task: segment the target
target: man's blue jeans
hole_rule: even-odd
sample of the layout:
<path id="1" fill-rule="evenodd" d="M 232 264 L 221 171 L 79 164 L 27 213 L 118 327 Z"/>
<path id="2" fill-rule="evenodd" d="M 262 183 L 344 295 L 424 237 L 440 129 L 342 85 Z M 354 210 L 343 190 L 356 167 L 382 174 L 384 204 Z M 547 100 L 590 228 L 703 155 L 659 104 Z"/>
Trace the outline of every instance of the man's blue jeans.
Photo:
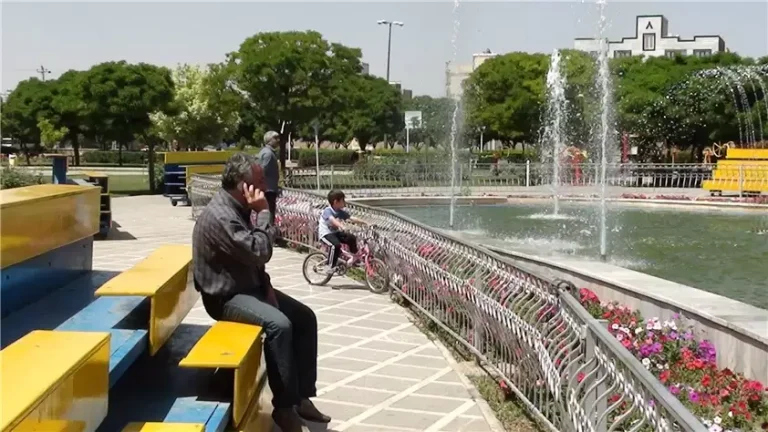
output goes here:
<path id="1" fill-rule="evenodd" d="M 254 296 L 242 294 L 236 295 L 230 299 L 221 299 L 203 294 L 203 300 L 206 310 L 213 319 L 220 321 L 227 321 L 258 325 L 264 329 L 265 337 L 265 353 L 268 381 L 273 394 L 273 407 L 278 408 L 290 408 L 298 404 L 302 399 L 316 396 L 318 328 L 316 316 L 310 308 L 297 300 L 275 289 L 278 307 L 278 309 Z"/>

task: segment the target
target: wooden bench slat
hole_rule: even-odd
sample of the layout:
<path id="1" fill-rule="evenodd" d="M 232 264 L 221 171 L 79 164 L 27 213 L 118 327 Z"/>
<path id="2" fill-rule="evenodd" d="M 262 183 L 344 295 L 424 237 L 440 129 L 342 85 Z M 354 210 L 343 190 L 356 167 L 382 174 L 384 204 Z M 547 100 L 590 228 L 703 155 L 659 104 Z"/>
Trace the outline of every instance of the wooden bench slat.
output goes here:
<path id="1" fill-rule="evenodd" d="M 223 321 L 219 321 L 212 326 L 179 364 L 181 367 L 200 368 L 222 368 L 233 369 L 238 368 L 248 352 L 263 332 L 262 328 L 258 326 Z"/>
<path id="2" fill-rule="evenodd" d="M 258 376 L 262 351 L 262 345 L 261 336 L 263 332 L 262 327 L 232 322 L 219 321 L 212 326 L 179 364 L 181 367 L 210 368 L 221 368 L 234 369 L 234 390 L 232 408 L 234 425 L 239 426 L 245 417 L 249 407 L 257 392 L 258 386 Z"/>
<path id="3" fill-rule="evenodd" d="M 155 355 L 171 335 L 194 305 L 199 296 L 193 285 L 191 273 L 192 249 L 190 245 L 165 245 L 155 250 L 149 257 L 107 282 L 94 293 L 98 296 L 144 296 L 150 298 L 149 345 L 151 355 Z"/>
<path id="4" fill-rule="evenodd" d="M 3 408 L 0 417 L 0 430 L 4 431 L 16 426 L 24 428 L 28 422 L 30 428 L 37 427 L 40 422 L 50 420 L 64 420 L 74 422 L 86 422 L 86 430 L 94 430 L 106 415 L 108 385 L 109 333 L 45 331 L 32 331 L 0 352 L 0 369 L 2 373 L 0 384 L 0 400 Z M 78 414 L 81 418 L 72 417 L 73 413 Z"/>
<path id="5" fill-rule="evenodd" d="M 121 432 L 204 432 L 205 428 L 205 424 L 195 423 L 172 423 L 150 422 L 146 422 L 142 423 L 129 423 Z"/>
<path id="6" fill-rule="evenodd" d="M 97 290 L 94 295 L 101 296 L 141 296 L 152 297 L 166 285 L 170 279 L 180 274 L 185 274 L 192 258 L 192 248 L 188 245 L 164 245 L 154 251 L 151 255 L 128 270 L 115 277 Z"/>

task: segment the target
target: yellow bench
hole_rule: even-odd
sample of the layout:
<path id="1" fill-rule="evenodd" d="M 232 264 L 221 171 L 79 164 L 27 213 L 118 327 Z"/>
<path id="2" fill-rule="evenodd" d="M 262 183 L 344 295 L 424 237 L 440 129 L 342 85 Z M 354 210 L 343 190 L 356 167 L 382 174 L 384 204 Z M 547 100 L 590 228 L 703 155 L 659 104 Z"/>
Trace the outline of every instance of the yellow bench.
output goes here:
<path id="1" fill-rule="evenodd" d="M 148 257 L 130 269 L 112 279 L 96 290 L 95 296 L 141 296 L 150 298 L 149 336 L 150 355 L 155 355 L 192 308 L 199 296 L 193 285 L 193 279 L 191 274 L 192 248 L 188 245 L 166 245 L 157 249 Z"/>
<path id="2" fill-rule="evenodd" d="M 195 345 L 185 358 L 180 361 L 179 366 L 189 368 L 234 369 L 234 392 L 232 404 L 233 425 L 240 430 L 257 430 L 251 423 L 258 421 L 259 372 L 262 350 L 262 328 L 258 326 L 222 321 L 214 324 Z"/>
<path id="3" fill-rule="evenodd" d="M 705 190 L 714 191 L 732 191 L 755 192 L 768 192 L 768 181 L 752 181 L 746 180 L 742 182 L 735 180 L 706 180 L 702 182 L 702 186 Z"/>
<path id="4" fill-rule="evenodd" d="M 204 432 L 205 428 L 205 424 L 193 423 L 171 423 L 149 422 L 144 423 L 129 423 L 121 432 Z"/>
<path id="5" fill-rule="evenodd" d="M 2 373 L 0 384 L 0 398 L 2 409 L 0 416 L 0 431 L 5 432 L 15 431 L 68 432 L 78 431 L 93 432 L 105 418 L 108 410 L 110 333 L 84 332 L 43 331 L 38 330 L 29 333 L 0 352 L 0 369 Z"/>
<path id="6" fill-rule="evenodd" d="M 220 164 L 198 165 L 189 165 L 184 167 L 185 169 L 186 184 L 188 185 L 191 179 L 194 174 L 219 174 L 223 173 L 224 167 L 224 163 Z"/>

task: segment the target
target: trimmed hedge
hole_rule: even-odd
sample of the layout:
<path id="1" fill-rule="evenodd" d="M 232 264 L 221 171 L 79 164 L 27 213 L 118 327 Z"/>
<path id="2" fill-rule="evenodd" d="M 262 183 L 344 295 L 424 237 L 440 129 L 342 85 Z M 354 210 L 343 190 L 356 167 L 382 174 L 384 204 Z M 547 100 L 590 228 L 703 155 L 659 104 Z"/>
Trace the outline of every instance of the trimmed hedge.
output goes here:
<path id="1" fill-rule="evenodd" d="M 119 151 L 106 151 L 96 150 L 83 153 L 81 157 L 81 162 L 91 164 L 119 164 Z M 146 164 L 147 162 L 146 153 L 138 151 L 122 151 L 122 160 L 123 164 Z"/>

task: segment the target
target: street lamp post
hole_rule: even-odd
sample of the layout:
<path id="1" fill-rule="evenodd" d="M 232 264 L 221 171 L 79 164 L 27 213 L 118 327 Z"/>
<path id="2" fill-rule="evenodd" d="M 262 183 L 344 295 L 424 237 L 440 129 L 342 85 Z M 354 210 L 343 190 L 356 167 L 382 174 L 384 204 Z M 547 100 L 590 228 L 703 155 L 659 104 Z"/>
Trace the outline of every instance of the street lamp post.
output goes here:
<path id="1" fill-rule="evenodd" d="M 388 37 L 387 60 L 386 75 L 386 79 L 389 84 L 390 81 L 390 71 L 391 49 L 392 25 L 403 27 L 405 23 L 398 21 L 380 20 L 376 22 L 379 25 L 388 25 Z M 387 133 L 384 136 L 385 147 L 386 146 L 388 139 Z"/>
<path id="2" fill-rule="evenodd" d="M 403 27 L 405 23 L 398 21 L 380 20 L 376 22 L 380 25 L 388 25 L 388 38 L 387 59 L 386 79 L 389 83 L 390 77 L 390 71 L 391 49 L 392 25 Z"/>

